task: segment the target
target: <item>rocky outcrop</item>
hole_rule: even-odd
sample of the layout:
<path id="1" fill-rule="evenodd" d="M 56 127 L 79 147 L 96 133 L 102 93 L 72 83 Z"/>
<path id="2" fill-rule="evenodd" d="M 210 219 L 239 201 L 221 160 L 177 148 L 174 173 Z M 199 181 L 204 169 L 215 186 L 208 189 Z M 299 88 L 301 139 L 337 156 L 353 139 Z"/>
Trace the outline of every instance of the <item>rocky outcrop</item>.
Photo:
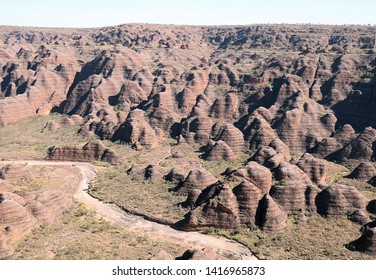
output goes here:
<path id="1" fill-rule="evenodd" d="M 208 141 L 212 133 L 213 121 L 210 117 L 202 116 L 196 116 L 187 119 L 182 123 L 181 128 L 181 135 L 185 142 L 190 143 L 197 143 L 206 144 Z"/>
<path id="2" fill-rule="evenodd" d="M 161 167 L 157 165 L 150 165 L 146 167 L 145 170 L 144 175 L 145 173 L 145 179 L 151 182 L 156 182 L 161 180 L 164 179 L 165 176 L 167 172 L 166 168 Z"/>
<path id="3" fill-rule="evenodd" d="M 53 146 L 48 149 L 48 154 L 46 159 L 50 160 L 67 161 L 76 161 L 89 162 L 97 160 L 107 162 L 112 164 L 116 164 L 120 162 L 119 156 L 112 150 L 104 146 L 99 140 L 94 140 L 96 141 L 91 141 L 86 144 L 81 148 L 73 147 L 61 147 L 61 148 Z"/>
<path id="4" fill-rule="evenodd" d="M 68 117 L 67 116 L 62 118 L 61 119 L 56 121 L 54 120 L 48 121 L 42 131 L 42 132 L 47 131 L 55 131 L 61 128 L 62 127 L 66 126 L 79 125 L 83 123 L 83 119 L 81 116 L 77 115 L 73 115 Z"/>
<path id="5" fill-rule="evenodd" d="M 129 114 L 126 120 L 115 132 L 113 139 L 115 141 L 120 141 L 134 145 L 139 144 L 148 148 L 155 148 L 158 144 L 159 140 L 162 136 L 161 132 L 159 132 L 152 128 L 145 118 L 145 111 L 138 109 L 136 109 Z"/>
<path id="6" fill-rule="evenodd" d="M 219 139 L 210 149 L 210 150 L 203 155 L 203 158 L 212 161 L 219 161 L 226 160 L 224 161 L 234 160 L 236 157 L 235 153 L 232 150 L 224 141 L 220 140 Z"/>
<path id="7" fill-rule="evenodd" d="M 290 161 L 291 159 L 290 151 L 286 144 L 283 143 L 280 139 L 276 138 L 270 142 L 268 146 L 261 146 L 252 157 L 252 160 L 258 162 L 258 163 L 263 165 L 270 169 L 274 169 L 274 168 L 278 167 L 279 164 L 285 161 Z"/>
<path id="8" fill-rule="evenodd" d="M 198 206 L 186 215 L 184 220 L 181 223 L 181 224 L 185 230 L 193 230 L 202 229 L 210 227 L 223 228 L 227 229 L 231 229 L 240 227 L 239 211 L 236 198 L 233 193 L 231 188 L 227 186 L 223 186 L 219 191 L 218 195 L 215 196 L 206 201 L 204 204 Z"/>
<path id="9" fill-rule="evenodd" d="M 36 217 L 40 224 L 45 224 L 50 222 L 54 220 L 68 210 L 72 208 L 73 204 L 73 199 L 64 194 L 58 191 L 46 191 L 36 194 L 35 199 L 26 202 L 25 207 Z"/>
<path id="10" fill-rule="evenodd" d="M 240 222 L 243 226 L 250 227 L 255 225 L 256 214 L 259 202 L 262 197 L 262 193 L 260 189 L 250 182 L 244 181 L 233 189 L 235 195 L 238 203 Z"/>
<path id="11" fill-rule="evenodd" d="M 249 148 L 256 151 L 258 149 L 263 146 L 267 146 L 276 138 L 276 134 L 267 121 L 261 116 L 256 116 L 250 115 L 247 119 L 242 126 L 243 128 L 242 130 L 244 134 L 244 138 L 249 144 Z"/>
<path id="12" fill-rule="evenodd" d="M 366 160 L 370 161 L 375 158 L 376 138 L 376 129 L 369 127 L 367 127 L 356 139 L 347 145 L 343 148 L 336 152 L 331 155 L 330 158 L 331 159 L 339 161 L 344 161 L 348 159 Z"/>
<path id="13" fill-rule="evenodd" d="M 20 239 L 24 235 L 30 232 L 38 223 L 38 221 L 27 208 L 17 202 L 13 199 L 5 198 L 4 194 L 0 194 L 0 224 L 2 229 L 6 229 L 7 234 L 6 234 L 8 243 L 13 242 Z"/>
<path id="14" fill-rule="evenodd" d="M 175 190 L 181 194 L 187 195 L 186 201 L 182 203 L 182 207 L 193 207 L 198 204 L 199 200 L 201 196 L 206 194 L 206 190 L 211 188 L 215 189 L 221 184 L 217 184 L 218 180 L 209 172 L 204 169 L 200 168 L 201 169 L 195 169 L 189 172 L 188 175 L 182 183 L 178 184 Z"/>
<path id="15" fill-rule="evenodd" d="M 328 183 L 327 182 L 328 176 L 328 168 L 326 163 L 322 160 L 314 158 L 311 154 L 307 153 L 305 153 L 299 160 L 297 164 L 297 166 L 305 172 L 313 183 L 317 185 L 324 184 Z"/>
<path id="16" fill-rule="evenodd" d="M 310 154 L 311 153 L 322 158 L 325 158 L 343 147 L 348 144 L 356 137 L 356 133 L 352 126 L 348 124 L 345 124 L 345 125 L 335 132 L 333 136 L 325 138 L 320 142 L 313 148 L 310 150 Z"/>
<path id="17" fill-rule="evenodd" d="M 349 178 L 356 179 L 369 179 L 375 176 L 376 176 L 376 169 L 372 163 L 367 162 L 363 162 L 354 169 L 348 176 Z"/>
<path id="18" fill-rule="evenodd" d="M 23 198 L 17 194 L 4 192 L 0 193 L 0 227 L 5 230 L 0 235 L 0 258 L 4 258 L 13 254 L 13 249 L 10 244 L 19 240 L 37 226 L 50 222 L 72 207 L 73 201 L 60 192 L 48 191 L 50 192 L 35 193 L 28 194 L 27 197 Z"/>
<path id="19" fill-rule="evenodd" d="M 306 209 L 307 200 L 306 195 L 307 187 L 311 186 L 312 184 L 311 180 L 308 177 L 300 168 L 295 165 L 286 162 L 282 162 L 276 169 L 274 173 L 274 177 L 277 182 L 271 189 L 270 194 L 276 202 L 277 202 L 287 211 L 300 211 Z"/>
<path id="20" fill-rule="evenodd" d="M 14 164 L 8 164 L 6 165 L 0 169 L 0 179 L 7 180 L 16 181 L 21 178 L 27 176 L 32 177 L 33 175 L 30 167 L 26 165 Z"/>
<path id="21" fill-rule="evenodd" d="M 361 193 L 354 187 L 350 186 L 336 184 L 328 187 L 323 190 L 318 194 L 316 198 L 317 212 L 322 215 L 327 216 L 344 215 L 351 214 L 354 210 L 359 209 L 365 209 L 368 202 L 365 196 Z"/>
<path id="22" fill-rule="evenodd" d="M 267 194 L 260 200 L 259 206 L 257 210 L 256 217 L 256 224 L 265 231 L 278 233 L 279 232 L 283 232 L 286 226 L 287 220 L 287 213 L 273 200 L 274 199 Z"/>
<path id="23" fill-rule="evenodd" d="M 352 242 L 349 247 L 352 249 L 358 250 L 359 251 L 368 253 L 372 255 L 376 255 L 376 221 L 367 224 L 362 227 L 362 234 L 360 238 Z"/>
<path id="24" fill-rule="evenodd" d="M 265 167 L 253 161 L 249 161 L 246 166 L 238 169 L 231 173 L 230 172 L 230 176 L 237 177 L 246 180 L 250 182 L 260 189 L 261 193 L 264 194 L 268 193 L 272 185 L 272 175 L 270 171 Z"/>
<path id="25" fill-rule="evenodd" d="M 245 147 L 245 143 L 243 139 L 243 133 L 237 128 L 233 125 L 231 124 L 227 124 L 225 125 L 219 129 L 218 135 L 216 136 L 214 140 L 217 141 L 221 140 L 225 142 L 231 149 L 235 154 L 244 151 Z"/>
<path id="26" fill-rule="evenodd" d="M 370 222 L 372 222 L 368 213 L 361 209 L 359 209 L 355 211 L 355 212 L 348 215 L 348 219 L 353 222 L 356 223 L 361 224 L 359 225 L 364 225 Z"/>
<path id="27" fill-rule="evenodd" d="M 182 168 L 180 167 L 176 167 L 172 169 L 171 170 L 165 177 L 165 180 L 172 182 L 181 183 L 184 181 L 188 174 L 188 172 Z"/>
<path id="28" fill-rule="evenodd" d="M 217 182 L 218 181 L 211 173 L 206 170 L 202 168 L 198 169 L 194 169 L 190 171 L 182 184 L 178 186 L 176 190 L 180 193 L 183 194 L 187 194 L 193 190 L 198 190 L 200 191 L 213 184 Z"/>
<path id="29" fill-rule="evenodd" d="M 38 115 L 46 115 L 50 113 L 53 108 L 59 106 L 66 98 L 69 88 L 74 81 L 75 75 L 79 68 L 79 64 L 73 53 L 67 50 L 58 50 L 54 48 L 50 48 L 43 44 L 35 51 L 35 47 L 31 47 L 33 55 L 25 59 L 20 60 L 16 63 L 6 63 L 6 66 L 0 61 L 3 70 L 0 74 L 1 79 L 0 98 L 0 126 L 6 125 Z M 9 59 L 15 61 L 18 59 L 17 50 Z M 26 50 L 31 46 L 25 46 Z"/>
<path id="30" fill-rule="evenodd" d="M 13 255 L 14 251 L 14 248 L 10 245 L 9 244 L 7 238 L 6 233 L 4 234 L 0 234 L 0 259 L 3 259 L 9 256 Z"/>

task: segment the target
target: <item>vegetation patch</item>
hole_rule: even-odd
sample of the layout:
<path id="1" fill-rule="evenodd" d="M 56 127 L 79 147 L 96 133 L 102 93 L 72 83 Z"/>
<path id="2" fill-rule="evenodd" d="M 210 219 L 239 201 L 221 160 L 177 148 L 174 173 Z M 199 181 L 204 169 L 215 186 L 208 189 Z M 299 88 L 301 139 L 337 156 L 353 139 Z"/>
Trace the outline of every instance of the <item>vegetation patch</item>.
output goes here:
<path id="1" fill-rule="evenodd" d="M 77 203 L 73 211 L 65 214 L 54 223 L 37 229 L 20 241 L 15 244 L 15 253 L 10 259 L 49 259 L 64 260 L 79 259 L 83 260 L 94 259 L 104 260 L 117 259 L 148 259 L 154 254 L 163 249 L 165 251 L 173 255 L 181 255 L 184 251 L 184 249 L 174 244 L 168 242 L 154 241 L 141 233 L 127 230 L 118 226 L 113 225 L 102 218 L 98 218 L 94 212 L 88 210 L 81 204 Z"/>

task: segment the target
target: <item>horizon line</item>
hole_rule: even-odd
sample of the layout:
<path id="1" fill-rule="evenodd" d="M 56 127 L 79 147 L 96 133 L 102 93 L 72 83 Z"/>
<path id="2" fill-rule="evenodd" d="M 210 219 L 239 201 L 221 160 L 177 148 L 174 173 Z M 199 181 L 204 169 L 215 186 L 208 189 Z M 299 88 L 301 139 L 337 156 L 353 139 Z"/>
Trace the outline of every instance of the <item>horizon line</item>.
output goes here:
<path id="1" fill-rule="evenodd" d="M 236 24 L 187 24 L 165 23 L 152 23 L 132 22 L 130 23 L 123 23 L 111 25 L 95 26 L 90 27 L 58 26 L 44 26 L 22 25 L 16 25 L 0 24 L 0 27 L 15 28 L 29 28 L 46 29 L 50 28 L 53 29 L 99 29 L 111 27 L 117 27 L 125 25 L 144 25 L 165 26 L 188 27 L 236 27 L 259 26 L 270 26 L 274 25 L 287 26 L 302 26 L 306 25 L 311 26 L 319 26 L 334 27 L 349 26 L 376 27 L 376 23 L 323 23 L 282 23 L 258 23 Z"/>

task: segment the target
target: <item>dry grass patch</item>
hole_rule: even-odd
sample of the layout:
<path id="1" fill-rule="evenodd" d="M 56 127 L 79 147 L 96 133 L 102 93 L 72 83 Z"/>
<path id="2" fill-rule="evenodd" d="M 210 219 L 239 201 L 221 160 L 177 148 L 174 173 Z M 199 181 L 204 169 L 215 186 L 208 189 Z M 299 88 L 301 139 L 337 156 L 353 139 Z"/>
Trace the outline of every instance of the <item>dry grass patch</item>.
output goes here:
<path id="1" fill-rule="evenodd" d="M 154 254 L 162 249 L 173 255 L 181 255 L 184 251 L 184 249 L 174 244 L 160 241 L 156 242 L 149 238 L 144 234 L 127 230 L 118 226 L 113 225 L 103 219 L 96 217 L 95 213 L 87 210 L 82 204 L 76 204 L 75 209 L 71 212 L 65 214 L 54 223 L 37 229 L 27 236 L 22 240 L 15 244 L 15 253 L 10 259 L 55 259 L 59 260 L 80 259 L 98 259 L 102 260 L 109 259 L 149 259 L 152 254 Z"/>
<path id="2" fill-rule="evenodd" d="M 60 115 L 53 114 L 45 117 L 36 116 L 28 120 L 19 122 L 15 124 L 11 124 L 5 127 L 0 127 L 0 160 L 12 160 L 35 159 L 43 159 L 47 154 L 47 149 L 53 145 L 58 146 L 75 145 L 82 146 L 86 141 L 79 135 L 77 133 L 79 127 L 78 125 L 64 126 L 55 131 L 42 131 L 47 122 L 51 120 L 58 120 L 63 117 Z"/>
<path id="3" fill-rule="evenodd" d="M 147 215 L 167 220 L 171 222 L 175 222 L 181 219 L 187 211 L 178 205 L 185 200 L 185 197 L 177 195 L 168 190 L 176 186 L 164 180 L 154 183 L 143 180 L 133 180 L 126 172 L 126 166 L 117 166 L 113 167 L 100 169 L 97 177 L 95 181 L 91 183 L 89 190 L 91 195 L 106 202 L 114 203 L 127 209 Z"/>
<path id="4" fill-rule="evenodd" d="M 206 233 L 220 235 L 237 241 L 247 246 L 259 259 L 278 260 L 284 260 L 293 259 L 297 260 L 302 259 L 313 260 L 311 259 L 326 260 L 342 259 L 345 260 L 361 260 L 376 259 L 376 257 L 361 253 L 348 250 L 345 246 L 350 242 L 356 239 L 360 236 L 359 230 L 360 226 L 351 222 L 344 217 L 328 218 L 324 218 L 316 214 L 312 214 L 307 221 L 303 222 L 298 220 L 295 216 L 290 216 L 287 228 L 284 233 L 276 234 L 270 233 L 266 233 L 256 228 L 252 229 L 244 229 L 229 231 L 213 229 L 206 230 Z"/>

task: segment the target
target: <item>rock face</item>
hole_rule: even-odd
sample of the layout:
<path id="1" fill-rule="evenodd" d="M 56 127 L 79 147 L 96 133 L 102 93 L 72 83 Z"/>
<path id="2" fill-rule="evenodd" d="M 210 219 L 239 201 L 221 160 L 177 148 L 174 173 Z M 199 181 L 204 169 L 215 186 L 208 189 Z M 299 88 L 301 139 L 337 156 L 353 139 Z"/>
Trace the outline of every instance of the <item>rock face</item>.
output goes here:
<path id="1" fill-rule="evenodd" d="M 237 204 L 236 198 L 231 189 L 227 186 L 223 186 L 219 191 L 218 195 L 215 196 L 204 203 L 205 204 L 200 205 L 194 209 L 185 216 L 185 220 L 182 222 L 184 229 L 189 230 L 193 230 L 202 229 L 210 227 L 215 227 L 220 228 L 231 229 L 240 227 L 240 223 L 239 212 Z"/>
<path id="2" fill-rule="evenodd" d="M 286 224 L 286 212 L 310 210 L 325 215 L 349 215 L 355 221 L 364 223 L 372 205 L 354 188 L 341 185 L 326 186 L 329 175 L 325 159 L 347 164 L 354 160 L 364 161 L 349 176 L 376 185 L 375 169 L 370 162 L 376 160 L 376 124 L 374 36 L 376 32 L 372 26 L 336 26 L 262 25 L 214 27 L 172 26 L 133 24 L 96 29 L 70 30 L 0 27 L 0 126 L 53 112 L 66 115 L 58 121 L 49 121 L 41 131 L 46 134 L 71 125 L 78 126 L 80 135 L 129 144 L 136 150 L 154 149 L 172 139 L 192 146 L 199 151 L 198 157 L 224 164 L 229 161 L 223 182 L 202 168 L 188 171 L 178 164 L 170 171 L 158 165 L 150 165 L 146 168 L 135 165 L 127 171 L 132 178 L 156 182 L 164 179 L 177 183 L 176 192 L 188 196 L 184 205 L 192 209 L 183 224 L 189 229 L 204 228 L 210 226 L 230 228 L 259 226 L 266 231 L 281 232 Z M 97 140 L 80 147 L 50 147 L 47 158 L 51 160 L 104 161 L 115 164 L 120 162 L 119 156 Z M 40 223 L 49 221 L 46 207 L 60 214 L 58 203 L 70 204 L 56 193 L 47 193 L 30 199 L 6 195 L 4 201 L 28 217 Z M 0 171 L 1 180 L 15 180 L 27 170 L 27 166 L 4 166 Z M 0 233 L 0 250 L 7 252 L 8 233 Z M 0 181 L 0 192 L 11 192 L 12 185 Z M 250 156 L 246 163 L 238 166 L 244 155 Z"/>
<path id="3" fill-rule="evenodd" d="M 21 239 L 26 234 L 39 225 L 43 225 L 54 220 L 63 213 L 69 210 L 73 205 L 73 199 L 62 193 L 57 191 L 46 191 L 44 192 L 25 193 L 25 197 L 23 197 L 14 193 L 4 192 L 0 193 L 0 227 L 5 230 L 0 236 L 0 259 L 13 254 L 13 250 L 10 244 Z"/>
<path id="4" fill-rule="evenodd" d="M 262 194 L 268 193 L 272 185 L 272 175 L 268 168 L 262 166 L 255 162 L 251 161 L 252 162 L 248 162 L 246 166 L 242 168 L 240 168 L 236 170 L 230 174 L 231 176 L 238 177 L 242 179 L 244 179 L 255 185 L 255 186 L 259 188 Z"/>
<path id="5" fill-rule="evenodd" d="M 239 153 L 243 151 L 245 147 L 245 143 L 243 139 L 243 133 L 237 128 L 231 124 L 226 124 L 219 130 L 218 134 L 215 139 L 217 141 L 221 140 L 225 142 L 231 149 L 234 153 Z"/>
<path id="6" fill-rule="evenodd" d="M 162 135 L 157 133 L 148 123 L 145 118 L 144 111 L 137 109 L 130 113 L 126 120 L 119 128 L 115 133 L 113 139 L 115 141 L 119 140 L 130 144 L 135 145 L 139 144 L 148 148 L 152 148 L 157 146 L 158 142 Z"/>
<path id="7" fill-rule="evenodd" d="M 212 147 L 203 157 L 204 158 L 211 161 L 232 160 L 236 158 L 236 156 L 232 149 L 225 142 L 221 140 L 218 140 Z"/>
<path id="8" fill-rule="evenodd" d="M 23 48 L 19 45 L 18 51 L 10 50 L 11 54 L 9 58 L 17 59 L 22 52 L 31 54 L 26 59 L 24 58 L 17 63 L 4 62 L 4 59 L 0 59 L 0 64 L 3 68 L 0 78 L 1 79 L 0 110 L 2 113 L 0 116 L 0 125 L 2 126 L 29 118 L 35 115 L 46 115 L 56 106 L 58 106 L 65 100 L 70 86 L 73 82 L 76 73 L 79 69 L 79 64 L 74 54 L 67 50 L 60 51 L 42 45 L 37 49 L 29 45 Z"/>
<path id="9" fill-rule="evenodd" d="M 356 139 L 338 151 L 332 154 L 330 158 L 336 160 L 343 161 L 347 159 L 367 160 L 369 161 L 374 160 L 375 156 L 376 142 L 376 129 L 371 127 L 367 127 Z"/>
<path id="10" fill-rule="evenodd" d="M 278 183 L 273 186 L 270 193 L 274 200 L 280 204 L 286 211 L 300 211 L 306 209 L 306 193 L 307 187 L 312 185 L 311 181 L 308 177 L 300 168 L 295 165 L 285 162 L 283 162 L 276 168 L 274 176 Z"/>
<path id="11" fill-rule="evenodd" d="M 362 163 L 354 169 L 348 177 L 350 178 L 357 179 L 369 179 L 375 176 L 376 176 L 376 169 L 373 165 L 373 164 L 368 162 L 364 162 Z"/>
<path id="12" fill-rule="evenodd" d="M 370 216 L 363 210 L 359 209 L 353 213 L 349 215 L 348 214 L 348 219 L 353 222 L 357 223 L 361 225 L 364 225 L 370 222 L 371 222 Z"/>
<path id="13" fill-rule="evenodd" d="M 255 225 L 256 214 L 260 199 L 262 198 L 262 194 L 259 188 L 250 182 L 245 181 L 233 189 L 233 191 L 236 197 L 238 204 L 240 220 L 241 224 L 247 226 L 245 227 L 250 227 Z"/>
<path id="14" fill-rule="evenodd" d="M 77 115 L 73 115 L 69 117 L 64 117 L 58 121 L 53 121 L 55 120 L 48 121 L 42 131 L 42 132 L 47 131 L 55 131 L 61 128 L 61 127 L 75 125 L 79 125 L 83 123 L 83 119 L 81 116 Z"/>
<path id="15" fill-rule="evenodd" d="M 59 148 L 54 146 L 48 149 L 48 155 L 46 159 L 50 160 L 67 161 L 78 161 L 89 162 L 97 160 L 108 162 L 112 164 L 116 164 L 120 162 L 120 160 L 116 153 L 112 150 L 106 147 L 98 140 L 96 141 L 91 141 L 84 145 L 83 148 L 69 147 L 65 147 Z"/>
<path id="16" fill-rule="evenodd" d="M 27 201 L 25 207 L 30 210 L 30 212 L 38 219 L 39 223 L 44 224 L 50 222 L 54 220 L 73 206 L 73 200 L 66 195 L 60 192 L 56 191 L 44 191 L 44 192 L 36 194 L 35 199 Z"/>
<path id="17" fill-rule="evenodd" d="M 200 169 L 195 169 L 190 171 L 184 181 L 177 185 L 175 189 L 178 193 L 188 195 L 186 201 L 181 205 L 184 207 L 193 207 L 196 203 L 196 202 L 199 197 L 201 192 L 206 188 L 218 182 L 218 181 L 211 173 L 201 167 Z"/>
<path id="18" fill-rule="evenodd" d="M 9 244 L 7 240 L 6 234 L 0 234 L 0 259 L 2 259 L 9 256 L 13 255 L 14 251 L 14 250 Z"/>
<path id="19" fill-rule="evenodd" d="M 303 170 L 308 176 L 313 183 L 317 185 L 324 184 L 326 184 L 328 175 L 328 169 L 326 163 L 322 160 L 316 159 L 311 155 L 309 153 L 305 153 L 300 159 L 297 164 L 297 166 Z"/>
<path id="20" fill-rule="evenodd" d="M 317 211 L 318 213 L 326 216 L 339 215 L 345 215 L 350 213 L 354 211 L 354 209 L 365 209 L 368 201 L 364 195 L 359 192 L 356 188 L 350 186 L 342 185 L 332 185 L 326 188 L 319 193 L 316 198 Z"/>
<path id="21" fill-rule="evenodd" d="M 16 201 L 12 199 L 5 199 L 4 194 L 1 194 L 0 199 L 1 200 L 0 207 L 0 217 L 1 215 L 0 223 L 2 229 L 8 228 L 7 239 L 8 242 L 13 242 L 20 239 L 24 234 L 29 232 L 36 226 L 38 222 L 37 220 L 27 208 L 20 204 Z"/>
<path id="22" fill-rule="evenodd" d="M 372 255 L 376 255 L 376 223 L 374 220 L 373 222 L 366 224 L 362 229 L 362 234 L 360 238 L 355 241 L 351 243 L 351 247 L 352 247 L 356 250 L 368 253 Z"/>
<path id="23" fill-rule="evenodd" d="M 311 153 L 322 158 L 325 158 L 351 142 L 356 136 L 356 133 L 352 126 L 348 124 L 346 124 L 337 131 L 330 137 L 325 138 L 320 142 L 313 148 L 310 151 Z"/>
<path id="24" fill-rule="evenodd" d="M 264 195 L 259 204 L 259 207 L 256 216 L 256 224 L 260 226 L 264 230 L 268 232 L 281 232 L 285 230 L 287 219 L 287 213 L 282 209 L 278 205 L 269 195 Z"/>
<path id="25" fill-rule="evenodd" d="M 195 189 L 200 190 L 200 191 L 213 184 L 217 182 L 218 181 L 211 173 L 206 170 L 202 168 L 201 169 L 197 169 L 191 170 L 188 174 L 188 175 L 182 184 L 178 187 L 177 191 L 182 194 L 186 194 L 190 192 Z"/>
<path id="26" fill-rule="evenodd" d="M 172 182 L 181 183 L 184 181 L 188 174 L 187 171 L 182 168 L 178 167 L 176 167 L 172 169 L 165 177 L 166 180 Z"/>

